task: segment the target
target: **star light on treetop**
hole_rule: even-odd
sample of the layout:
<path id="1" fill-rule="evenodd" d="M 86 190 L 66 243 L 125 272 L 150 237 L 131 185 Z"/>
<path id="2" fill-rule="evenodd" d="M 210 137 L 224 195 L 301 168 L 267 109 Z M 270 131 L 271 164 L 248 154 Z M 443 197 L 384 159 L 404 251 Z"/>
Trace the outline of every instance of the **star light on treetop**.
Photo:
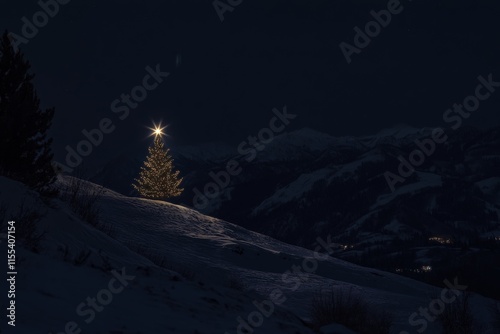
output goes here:
<path id="1" fill-rule="evenodd" d="M 153 121 L 153 128 L 148 128 L 154 132 L 150 135 L 150 136 L 154 135 L 155 137 L 167 135 L 162 131 L 168 126 L 161 127 L 161 121 L 157 126 Z"/>

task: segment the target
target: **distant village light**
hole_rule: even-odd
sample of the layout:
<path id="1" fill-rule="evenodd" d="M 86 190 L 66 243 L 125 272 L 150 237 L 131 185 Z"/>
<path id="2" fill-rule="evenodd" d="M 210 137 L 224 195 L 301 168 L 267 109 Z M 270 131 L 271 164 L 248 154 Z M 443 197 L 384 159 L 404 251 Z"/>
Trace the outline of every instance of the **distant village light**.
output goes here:
<path id="1" fill-rule="evenodd" d="M 434 241 L 443 244 L 452 244 L 452 240 L 451 239 L 442 237 L 435 236 L 433 237 L 429 237 L 428 240 L 430 241 Z"/>
<path id="2" fill-rule="evenodd" d="M 432 267 L 428 265 L 424 265 L 426 266 L 422 266 L 421 268 L 423 272 L 428 272 L 432 271 Z"/>

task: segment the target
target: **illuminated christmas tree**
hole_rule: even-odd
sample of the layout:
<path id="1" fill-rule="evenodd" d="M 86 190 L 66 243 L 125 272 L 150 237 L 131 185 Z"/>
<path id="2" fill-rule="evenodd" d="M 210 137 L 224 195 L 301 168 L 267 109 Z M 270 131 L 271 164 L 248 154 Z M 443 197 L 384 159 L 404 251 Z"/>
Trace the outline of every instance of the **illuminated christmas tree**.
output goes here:
<path id="1" fill-rule="evenodd" d="M 179 175 L 179 171 L 174 171 L 173 160 L 169 153 L 169 149 L 166 149 L 162 140 L 163 130 L 160 126 L 155 126 L 154 131 L 155 138 L 153 144 L 149 148 L 149 153 L 141 169 L 139 176 L 132 185 L 139 193 L 143 197 L 151 199 L 159 199 L 163 200 L 180 195 L 184 189 L 179 187 L 182 179 Z"/>

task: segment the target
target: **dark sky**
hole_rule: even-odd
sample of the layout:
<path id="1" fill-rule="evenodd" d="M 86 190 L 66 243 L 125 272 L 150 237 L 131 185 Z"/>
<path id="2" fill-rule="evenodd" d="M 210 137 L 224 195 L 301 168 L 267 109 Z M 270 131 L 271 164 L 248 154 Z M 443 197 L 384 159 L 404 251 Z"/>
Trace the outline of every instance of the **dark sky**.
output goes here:
<path id="1" fill-rule="evenodd" d="M 105 136 L 103 144 L 94 150 L 92 159 L 107 156 L 124 148 L 142 143 L 148 145 L 146 126 L 161 119 L 167 124 L 172 145 L 219 141 L 237 144 L 266 125 L 271 117 L 271 108 L 287 105 L 289 112 L 299 115 L 290 126 L 289 130 L 308 127 L 334 135 L 369 134 L 402 122 L 418 127 L 443 125 L 442 115 L 445 110 L 474 92 L 478 76 L 491 74 L 500 81 L 499 1 L 480 1 L 402 0 L 403 12 L 392 16 L 391 22 L 348 65 L 339 47 L 342 41 L 353 44 L 355 26 L 363 27 L 372 17 L 369 11 L 386 9 L 388 1 L 323 0 L 311 1 L 245 0 L 231 12 L 225 12 L 225 20 L 221 22 L 211 1 L 121 0 L 72 0 L 61 9 L 22 49 L 33 65 L 38 92 L 44 106 L 56 106 L 56 112 L 52 132 L 57 159 L 63 160 L 65 145 L 75 146 L 83 137 L 81 130 L 95 128 L 103 117 L 110 117 L 116 125 L 116 131 Z M 159 63 L 162 70 L 172 74 L 121 122 L 110 108 L 111 102 L 143 81 L 146 66 L 154 67 Z M 40 8 L 36 1 L 2 1 L 0 8 L 1 27 L 21 35 L 22 17 L 32 18 Z M 472 125 L 488 126 L 500 124 L 500 96 L 492 95 L 466 123 Z"/>

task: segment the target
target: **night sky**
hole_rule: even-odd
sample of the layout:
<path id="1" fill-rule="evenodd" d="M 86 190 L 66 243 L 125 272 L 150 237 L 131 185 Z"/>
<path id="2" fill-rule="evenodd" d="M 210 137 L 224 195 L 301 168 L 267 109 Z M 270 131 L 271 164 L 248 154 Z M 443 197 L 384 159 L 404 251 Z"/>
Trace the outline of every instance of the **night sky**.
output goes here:
<path id="1" fill-rule="evenodd" d="M 59 7 L 59 11 L 22 49 L 32 66 L 39 95 L 45 107 L 57 107 L 52 129 L 56 160 L 64 160 L 65 145 L 74 147 L 83 137 L 81 130 L 96 128 L 102 118 L 110 118 L 116 127 L 113 133 L 108 134 L 89 159 L 98 160 L 135 145 L 149 145 L 147 125 L 160 120 L 169 125 L 170 145 L 181 145 L 220 141 L 236 144 L 268 124 L 273 108 L 286 105 L 289 112 L 299 115 L 287 130 L 309 127 L 333 135 L 351 135 L 370 134 L 402 122 L 417 127 L 444 125 L 442 117 L 444 111 L 474 92 L 478 76 L 491 74 L 500 82 L 500 44 L 498 20 L 500 5 L 495 1 L 445 1 L 401 0 L 402 12 L 392 16 L 391 22 L 348 64 L 339 47 L 340 42 L 353 43 L 355 25 L 362 28 L 373 19 L 369 11 L 386 9 L 388 1 L 273 1 L 244 1 L 231 12 L 226 12 L 222 23 L 211 1 L 73 0 Z M 157 64 L 170 75 L 121 121 L 111 108 L 112 102 L 142 82 L 148 66 L 155 68 Z M 34 14 L 41 9 L 37 2 L 23 0 L 1 5 L 0 16 L 2 27 L 20 35 L 24 16 L 31 20 Z M 467 121 L 468 125 L 490 126 L 500 124 L 500 96 L 493 94 Z"/>

